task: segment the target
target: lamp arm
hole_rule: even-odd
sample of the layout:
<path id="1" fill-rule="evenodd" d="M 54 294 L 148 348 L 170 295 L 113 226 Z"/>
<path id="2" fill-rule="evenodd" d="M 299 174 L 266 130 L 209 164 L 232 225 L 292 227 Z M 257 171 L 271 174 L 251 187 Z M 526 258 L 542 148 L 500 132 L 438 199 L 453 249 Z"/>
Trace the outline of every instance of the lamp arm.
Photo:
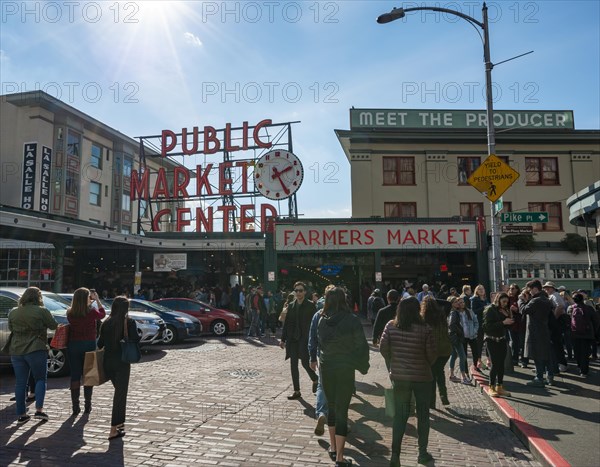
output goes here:
<path id="1" fill-rule="evenodd" d="M 449 9 L 437 7 L 414 7 L 410 8 L 404 9 L 404 13 L 405 12 L 424 10 L 428 10 L 446 13 L 454 15 L 462 18 L 478 26 L 482 29 L 486 29 L 483 23 L 461 12 Z"/>

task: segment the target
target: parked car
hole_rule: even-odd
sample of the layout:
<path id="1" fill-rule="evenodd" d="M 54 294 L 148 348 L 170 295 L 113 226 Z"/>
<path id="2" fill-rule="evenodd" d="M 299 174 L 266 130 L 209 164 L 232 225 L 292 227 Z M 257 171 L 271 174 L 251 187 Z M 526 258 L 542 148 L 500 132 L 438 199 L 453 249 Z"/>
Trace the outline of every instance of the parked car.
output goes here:
<path id="1" fill-rule="evenodd" d="M 155 314 L 164 320 L 166 327 L 164 334 L 163 343 L 168 344 L 173 344 L 191 337 L 201 335 L 202 327 L 200 320 L 190 315 L 170 309 L 158 303 L 154 303 L 149 301 L 138 299 L 129 299 L 130 305 L 130 314 L 138 311 Z"/>
<path id="2" fill-rule="evenodd" d="M 162 319 L 156 315 L 139 311 L 129 311 L 129 317 L 135 320 L 140 339 L 140 346 L 157 343 L 163 341 L 166 329 L 166 325 Z M 113 299 L 101 299 L 101 303 L 107 314 L 108 317 Z M 70 304 L 72 300 L 73 294 L 61 293 L 60 296 Z"/>
<path id="3" fill-rule="evenodd" d="M 223 336 L 230 332 L 238 332 L 243 331 L 243 319 L 235 313 L 217 308 L 205 303 L 196 300 L 184 298 L 164 298 L 153 301 L 166 307 L 198 318 L 201 322 L 204 330 L 208 330 L 216 336 Z"/>
<path id="4" fill-rule="evenodd" d="M 9 334 L 8 325 L 8 314 L 13 308 L 18 306 L 18 300 L 27 288 L 13 287 L 4 287 L 0 289 L 0 348 L 6 343 Z M 56 321 L 60 324 L 67 324 L 66 312 L 69 303 L 59 296 L 50 292 L 42 291 L 42 296 L 44 305 L 51 313 Z M 62 376 L 69 373 L 69 367 L 65 349 L 50 349 L 48 352 L 48 376 Z M 11 366 L 10 356 L 0 355 L 0 366 Z M 54 330 L 48 331 L 48 344 L 54 335 Z"/>

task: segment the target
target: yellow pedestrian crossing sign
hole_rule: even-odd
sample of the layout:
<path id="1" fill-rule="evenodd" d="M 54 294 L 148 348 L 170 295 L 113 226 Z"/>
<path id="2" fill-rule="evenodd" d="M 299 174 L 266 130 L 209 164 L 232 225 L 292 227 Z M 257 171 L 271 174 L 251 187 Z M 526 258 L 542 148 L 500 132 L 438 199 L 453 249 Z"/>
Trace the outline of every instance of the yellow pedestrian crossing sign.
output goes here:
<path id="1" fill-rule="evenodd" d="M 472 173 L 467 182 L 488 198 L 492 202 L 496 202 L 509 187 L 519 178 L 520 174 L 494 154 L 488 156 L 484 162 Z"/>

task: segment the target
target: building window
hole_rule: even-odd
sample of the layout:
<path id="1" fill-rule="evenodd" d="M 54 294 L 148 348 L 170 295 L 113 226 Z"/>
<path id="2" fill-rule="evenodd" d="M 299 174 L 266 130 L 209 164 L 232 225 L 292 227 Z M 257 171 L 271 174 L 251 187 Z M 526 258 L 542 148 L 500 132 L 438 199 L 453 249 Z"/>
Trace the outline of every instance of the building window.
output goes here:
<path id="1" fill-rule="evenodd" d="M 460 216 L 467 218 L 484 217 L 484 212 L 483 203 L 460 203 Z"/>
<path id="2" fill-rule="evenodd" d="M 509 263 L 508 272 L 510 279 L 529 279 L 542 277 L 546 276 L 544 265 L 543 263 L 527 263 L 523 264 L 513 263 Z"/>
<path id="3" fill-rule="evenodd" d="M 90 182 L 90 183 L 89 203 L 92 205 L 99 206 L 101 205 L 101 184 L 100 184 L 96 182 Z"/>
<path id="4" fill-rule="evenodd" d="M 415 164 L 414 157 L 383 157 L 383 185 L 415 185 Z"/>
<path id="5" fill-rule="evenodd" d="M 81 138 L 79 134 L 69 130 L 68 134 L 67 145 L 67 155 L 72 156 L 79 158 L 80 156 L 80 144 Z"/>
<path id="6" fill-rule="evenodd" d="M 458 185 L 466 185 L 468 184 L 467 180 L 471 175 L 480 165 L 480 157 L 458 157 Z"/>
<path id="7" fill-rule="evenodd" d="M 133 167 L 133 163 L 132 159 L 125 157 L 123 161 L 123 176 L 129 178 L 131 175 Z"/>
<path id="8" fill-rule="evenodd" d="M 498 210 L 498 214 L 508 213 L 512 212 L 512 202 L 504 202 L 503 200 L 503 207 L 499 212 Z"/>
<path id="9" fill-rule="evenodd" d="M 91 166 L 101 170 L 102 167 L 102 156 L 103 148 L 93 143 L 92 142 L 91 151 Z"/>
<path id="10" fill-rule="evenodd" d="M 148 204 L 147 200 L 142 200 L 144 199 L 140 200 L 139 199 L 139 203 L 140 217 L 145 218 L 143 217 L 147 217 L 147 212 Z"/>
<path id="11" fill-rule="evenodd" d="M 384 216 L 389 217 L 412 218 L 416 218 L 416 203 L 406 202 L 385 202 L 384 205 Z"/>
<path id="12" fill-rule="evenodd" d="M 122 196 L 122 210 L 125 211 L 131 211 L 131 198 L 129 193 L 124 193 Z"/>
<path id="13" fill-rule="evenodd" d="M 66 184 L 65 191 L 67 195 L 71 196 L 78 197 L 78 174 L 72 171 L 67 170 L 66 175 Z"/>
<path id="14" fill-rule="evenodd" d="M 121 233 L 124 234 L 129 234 L 131 233 L 131 229 L 128 227 L 125 226 L 121 228 Z"/>
<path id="15" fill-rule="evenodd" d="M 534 231 L 562 231 L 562 212 L 561 203 L 528 203 L 528 210 L 531 212 L 548 212 L 549 218 L 547 223 L 534 223 L 533 225 Z"/>
<path id="16" fill-rule="evenodd" d="M 558 158 L 525 158 L 526 172 L 526 185 L 559 185 Z"/>

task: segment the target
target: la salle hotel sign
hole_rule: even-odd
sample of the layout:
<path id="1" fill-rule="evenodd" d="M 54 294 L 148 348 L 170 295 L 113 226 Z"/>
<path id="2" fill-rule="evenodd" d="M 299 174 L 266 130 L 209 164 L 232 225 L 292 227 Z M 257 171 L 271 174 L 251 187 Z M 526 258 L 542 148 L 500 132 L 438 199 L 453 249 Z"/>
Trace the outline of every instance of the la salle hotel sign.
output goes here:
<path id="1" fill-rule="evenodd" d="M 487 116 L 485 111 L 469 110 L 454 110 L 450 111 L 406 109 L 350 109 L 351 129 L 487 129 Z M 550 129 L 574 129 L 574 119 L 572 111 L 494 111 L 493 123 L 496 128 Z"/>
<path id="2" fill-rule="evenodd" d="M 477 249 L 477 233 L 476 224 L 382 224 L 331 224 L 293 225 L 277 224 L 275 228 L 276 238 L 276 247 L 277 251 L 346 250 L 431 250 L 447 249 L 468 250 Z"/>

